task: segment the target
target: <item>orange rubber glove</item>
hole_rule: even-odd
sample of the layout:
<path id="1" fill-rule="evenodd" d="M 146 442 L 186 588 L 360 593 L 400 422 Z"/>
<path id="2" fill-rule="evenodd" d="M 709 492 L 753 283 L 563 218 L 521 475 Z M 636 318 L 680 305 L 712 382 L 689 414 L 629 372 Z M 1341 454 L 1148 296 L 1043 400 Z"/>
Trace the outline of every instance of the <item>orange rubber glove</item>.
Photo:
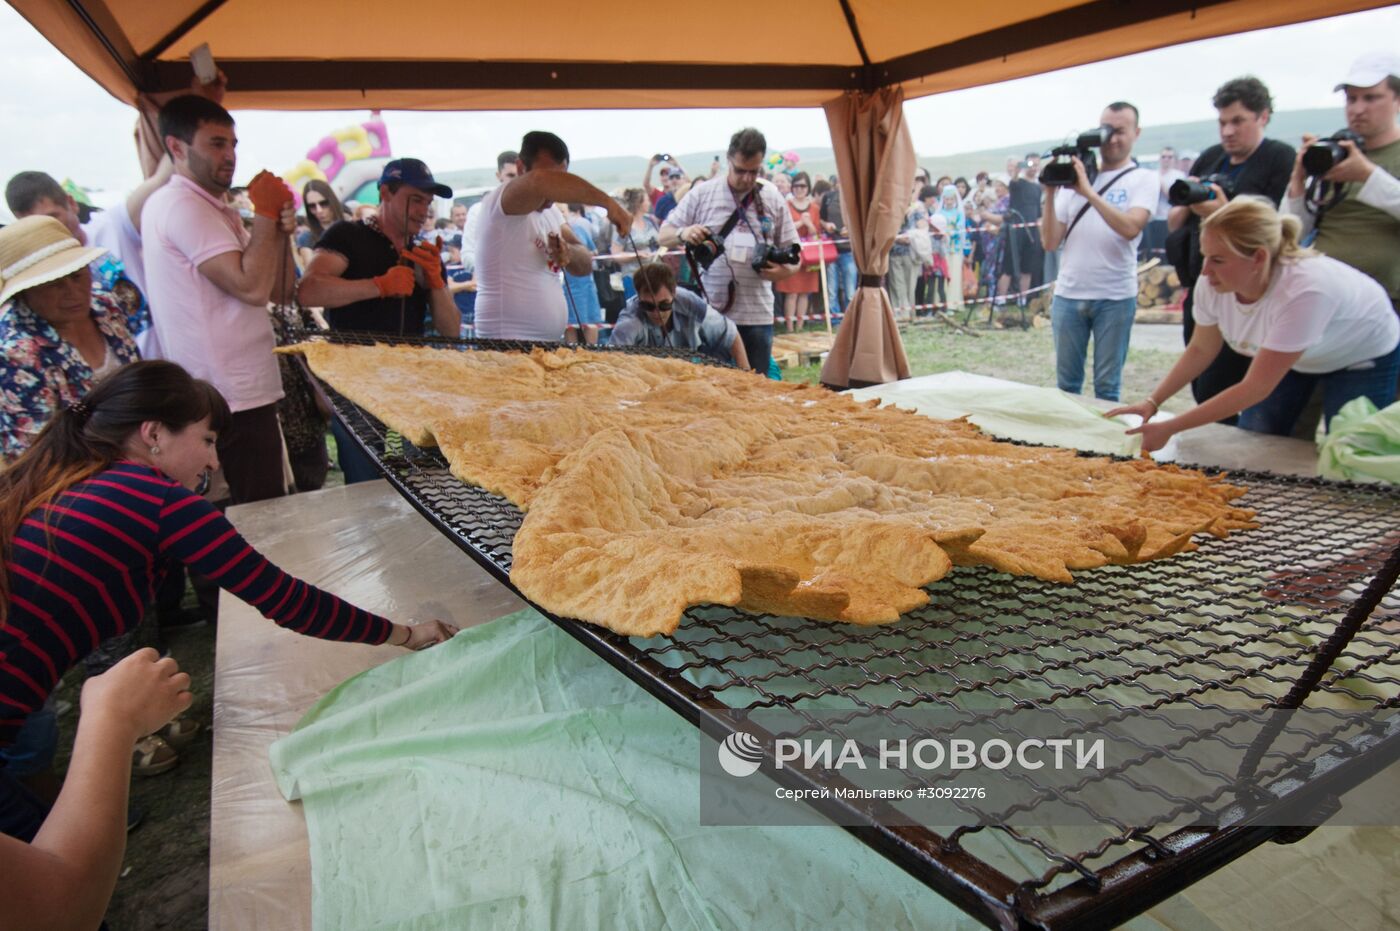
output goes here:
<path id="1" fill-rule="evenodd" d="M 294 201 L 293 192 L 281 178 L 263 169 L 249 182 L 248 193 L 254 207 L 254 213 L 276 221 L 280 220 L 281 213 L 284 207 Z"/>
<path id="2" fill-rule="evenodd" d="M 412 295 L 415 284 L 413 270 L 407 266 L 399 265 L 390 269 L 385 273 L 372 279 L 379 291 L 381 297 L 406 297 Z"/>
<path id="3" fill-rule="evenodd" d="M 445 288 L 445 274 L 438 247 L 432 242 L 420 242 L 412 251 L 401 252 L 402 258 L 413 263 L 423 270 L 428 288 L 434 290 Z"/>

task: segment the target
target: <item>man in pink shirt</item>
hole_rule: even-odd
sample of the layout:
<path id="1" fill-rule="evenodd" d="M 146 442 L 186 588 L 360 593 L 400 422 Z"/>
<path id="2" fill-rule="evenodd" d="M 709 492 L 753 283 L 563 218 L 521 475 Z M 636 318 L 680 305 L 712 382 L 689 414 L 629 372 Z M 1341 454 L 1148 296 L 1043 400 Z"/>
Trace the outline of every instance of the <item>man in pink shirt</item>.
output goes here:
<path id="1" fill-rule="evenodd" d="M 246 230 L 237 210 L 225 200 L 236 165 L 234 120 L 224 108 L 205 97 L 185 94 L 166 103 L 159 114 L 159 129 L 174 164 L 174 178 L 148 199 L 142 213 L 146 274 L 152 305 L 160 308 L 155 325 L 164 356 L 218 387 L 233 411 L 231 423 L 218 437 L 218 453 L 234 504 L 283 495 L 282 439 L 275 404 L 283 395 L 267 307 L 269 300 L 290 300 L 295 283 L 289 235 L 295 230 L 292 191 L 278 178 L 264 170 L 247 186 L 256 210 L 251 231 Z"/>

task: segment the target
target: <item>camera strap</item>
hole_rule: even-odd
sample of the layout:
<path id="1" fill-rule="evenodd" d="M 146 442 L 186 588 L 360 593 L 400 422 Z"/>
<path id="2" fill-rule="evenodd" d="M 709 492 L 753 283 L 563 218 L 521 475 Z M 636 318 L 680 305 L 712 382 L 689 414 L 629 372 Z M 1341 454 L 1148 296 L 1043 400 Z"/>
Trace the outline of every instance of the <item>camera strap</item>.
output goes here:
<path id="1" fill-rule="evenodd" d="M 718 233 L 718 238 L 722 240 L 727 238 L 742 219 L 749 204 L 755 200 L 756 190 L 750 192 L 737 206 Z M 692 273 L 692 277 L 700 294 L 709 303 L 713 304 L 703 285 L 702 279 L 703 271 L 687 249 L 684 255 Z M 736 285 L 731 267 L 731 277 L 728 283 L 726 300 L 723 306 L 715 309 L 722 315 L 727 315 L 735 300 L 736 294 Z M 762 216 L 762 201 L 759 197 L 757 201 L 759 215 Z M 727 264 L 727 253 L 724 258 Z"/>
<path id="2" fill-rule="evenodd" d="M 719 237 L 723 239 L 728 237 L 741 220 L 746 209 L 753 197 L 752 192 L 737 205 L 734 211 L 719 231 Z"/>
<path id="3" fill-rule="evenodd" d="M 1087 213 L 1092 205 L 1086 201 L 1069 225 L 1060 243 L 1062 248 L 1075 227 Z M 1131 165 L 1111 178 L 1103 187 L 1098 189 L 1096 193 L 1101 196 L 1119 180 L 1127 174 L 1137 169 L 1138 165 Z"/>

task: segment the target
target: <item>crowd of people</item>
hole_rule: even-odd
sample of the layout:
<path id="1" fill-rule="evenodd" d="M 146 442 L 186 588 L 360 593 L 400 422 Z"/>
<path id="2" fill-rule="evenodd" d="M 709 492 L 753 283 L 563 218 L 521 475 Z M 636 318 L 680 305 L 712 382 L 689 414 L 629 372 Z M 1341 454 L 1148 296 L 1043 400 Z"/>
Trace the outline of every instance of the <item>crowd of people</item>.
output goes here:
<path id="1" fill-rule="evenodd" d="M 0 556 L 0 861 L 36 893 L 80 882 L 84 894 L 42 901 L 94 925 L 115 879 L 129 772 L 163 773 L 199 726 L 174 715 L 189 704 L 188 683 L 173 661 L 134 647 L 144 619 L 178 622 L 188 579 L 209 618 L 221 586 L 285 627 L 313 637 L 422 648 L 456 632 L 439 620 L 397 625 L 293 578 L 251 549 L 223 515 L 223 507 L 318 488 L 326 477 L 328 420 L 347 483 L 377 477 L 373 462 L 330 416 L 325 399 L 273 349 L 307 327 L 398 336 L 471 333 L 483 339 L 691 348 L 766 376 L 778 320 L 788 331 L 840 313 L 858 284 L 837 177 L 813 177 L 752 127 L 736 131 L 705 174 L 692 177 L 668 154 L 653 156 L 639 187 L 608 193 L 572 172 L 565 140 L 536 130 L 496 159 L 496 187 L 468 208 L 418 158 L 395 158 L 382 169 L 376 205 L 342 204 L 329 184 L 312 180 L 299 195 L 266 170 L 235 189 L 237 124 L 221 104 L 222 79 L 165 102 L 158 117 L 165 154 L 156 171 L 117 206 L 88 217 L 48 173 L 22 171 L 4 191 L 17 221 L 0 230 Z M 1298 149 L 1265 136 L 1273 105 L 1266 86 L 1249 76 L 1226 82 L 1214 96 L 1221 141 L 1186 163 L 1166 149 L 1154 171 L 1132 158 L 1141 129 L 1138 108 L 1117 100 L 1101 111 L 1096 172 L 1078 156 L 1058 156 L 1056 180 L 1035 153 L 969 180 L 915 172 L 884 282 L 897 316 L 945 312 L 973 298 L 1004 302 L 1050 286 L 1058 387 L 1078 394 L 1092 342 L 1094 394 L 1117 402 L 1136 304 L 1138 259 L 1161 248 L 1188 289 L 1184 355 L 1148 399 L 1116 409 L 1148 419 L 1189 383 L 1199 404 L 1186 414 L 1137 426 L 1149 451 L 1183 429 L 1235 417 L 1248 430 L 1284 434 L 1304 429 L 1314 393 L 1325 421 L 1356 396 L 1391 404 L 1400 370 L 1400 62 L 1393 54 L 1363 55 L 1340 84 L 1350 135 L 1329 141 L 1304 136 Z M 69 780 L 57 800 L 43 782 L 57 743 L 52 691 L 64 672 L 82 662 L 90 676 Z M 13 896 L 0 903 L 0 925 L 40 900 Z M 1205 194 L 1179 202 L 1172 192 L 1186 179 Z"/>

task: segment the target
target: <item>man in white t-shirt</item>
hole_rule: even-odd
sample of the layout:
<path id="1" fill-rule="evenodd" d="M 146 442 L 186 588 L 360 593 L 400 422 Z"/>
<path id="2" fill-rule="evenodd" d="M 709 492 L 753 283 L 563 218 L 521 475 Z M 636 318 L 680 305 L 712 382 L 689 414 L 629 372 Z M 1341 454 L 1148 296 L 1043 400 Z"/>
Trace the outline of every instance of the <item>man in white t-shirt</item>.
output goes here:
<path id="1" fill-rule="evenodd" d="M 280 179 L 264 171 L 255 176 L 248 187 L 255 211 L 251 232 L 246 231 L 238 211 L 224 199 L 234 174 L 236 137 L 232 117 L 221 106 L 202 96 L 186 95 L 168 101 L 159 113 L 160 133 L 174 164 L 175 176 L 148 200 L 142 214 L 146 275 L 158 336 L 165 357 L 217 387 L 233 411 L 231 423 L 218 437 L 218 452 L 233 504 L 280 496 L 284 492 L 281 434 L 275 404 L 283 395 L 279 369 L 273 354 L 275 342 L 267 306 L 270 299 L 291 300 L 296 271 L 289 237 L 296 227 L 292 192 Z"/>
<path id="2" fill-rule="evenodd" d="M 1137 302 L 1136 257 L 1138 242 L 1160 199 L 1159 180 L 1155 172 L 1136 167 L 1130 155 L 1140 132 L 1137 107 L 1116 101 L 1103 110 L 1100 124 L 1112 131 L 1100 150 L 1101 167 L 1092 183 L 1078 157 L 1073 158 L 1076 181 L 1074 187 L 1046 187 L 1047 203 L 1041 217 L 1041 237 L 1045 250 L 1061 249 L 1052 310 L 1052 323 L 1057 359 L 1057 382 L 1061 391 L 1081 393 L 1089 338 L 1094 342 L 1094 391 L 1098 399 L 1118 400 Z"/>
<path id="3" fill-rule="evenodd" d="M 623 234 L 630 230 L 631 216 L 614 199 L 582 178 L 568 172 L 569 152 L 563 140 L 550 132 L 532 131 L 524 136 L 519 154 L 517 177 L 488 194 L 482 201 L 475 274 L 478 284 L 475 314 L 475 334 L 478 338 L 545 341 L 560 341 L 571 317 L 559 275 L 564 268 L 577 277 L 592 274 L 592 254 L 569 227 L 555 203 L 577 203 L 607 207 L 610 220 Z"/>
<path id="4" fill-rule="evenodd" d="M 478 201 L 468 209 L 465 222 L 462 228 L 462 238 L 460 246 L 460 261 L 467 272 L 474 272 L 482 211 L 482 201 Z M 496 178 L 498 182 L 498 187 L 515 179 L 520 171 L 517 165 L 519 158 L 518 152 L 507 150 L 498 154 Z"/>
<path id="5" fill-rule="evenodd" d="M 1156 208 L 1144 234 L 1140 247 L 1141 257 L 1145 259 L 1156 257 L 1165 259 L 1165 245 L 1168 232 L 1168 219 L 1171 207 L 1168 198 L 1168 191 L 1175 182 L 1186 177 L 1186 173 L 1177 168 L 1177 153 L 1173 146 L 1164 146 L 1161 150 L 1157 167 L 1157 175 L 1159 186 L 1159 196 Z"/>

